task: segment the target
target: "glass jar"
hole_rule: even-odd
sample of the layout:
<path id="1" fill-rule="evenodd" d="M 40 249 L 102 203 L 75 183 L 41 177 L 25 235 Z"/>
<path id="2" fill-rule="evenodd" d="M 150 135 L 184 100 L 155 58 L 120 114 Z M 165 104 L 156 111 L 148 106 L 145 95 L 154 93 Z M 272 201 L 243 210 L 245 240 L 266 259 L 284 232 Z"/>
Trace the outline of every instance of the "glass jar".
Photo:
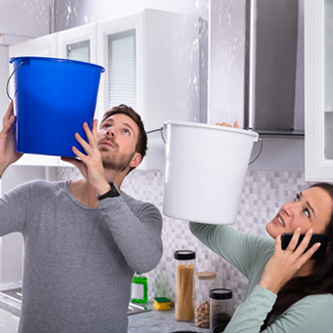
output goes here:
<path id="1" fill-rule="evenodd" d="M 203 328 L 210 328 L 210 303 L 209 298 L 210 290 L 215 288 L 215 284 L 217 273 L 213 272 L 199 272 L 195 274 L 196 301 L 195 302 L 195 322 L 196 326 Z"/>
<path id="2" fill-rule="evenodd" d="M 222 288 L 218 288 L 210 290 L 210 327 L 212 331 L 216 326 L 226 326 L 231 318 L 230 311 L 231 307 L 232 297 L 232 291 L 228 289 Z"/>
<path id="3" fill-rule="evenodd" d="M 190 321 L 194 319 L 194 280 L 195 258 L 195 252 L 188 250 L 179 250 L 174 252 L 174 257 L 176 260 L 176 291 L 175 314 L 175 319 L 182 321 Z"/>

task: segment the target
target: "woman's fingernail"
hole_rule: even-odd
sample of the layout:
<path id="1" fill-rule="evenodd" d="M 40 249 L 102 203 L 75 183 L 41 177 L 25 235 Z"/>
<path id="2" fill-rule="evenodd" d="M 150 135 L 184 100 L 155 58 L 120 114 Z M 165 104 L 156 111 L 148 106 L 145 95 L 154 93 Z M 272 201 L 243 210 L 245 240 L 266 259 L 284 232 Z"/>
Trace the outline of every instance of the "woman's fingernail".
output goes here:
<path id="1" fill-rule="evenodd" d="M 312 234 L 313 233 L 313 229 L 311 229 L 308 231 Z"/>

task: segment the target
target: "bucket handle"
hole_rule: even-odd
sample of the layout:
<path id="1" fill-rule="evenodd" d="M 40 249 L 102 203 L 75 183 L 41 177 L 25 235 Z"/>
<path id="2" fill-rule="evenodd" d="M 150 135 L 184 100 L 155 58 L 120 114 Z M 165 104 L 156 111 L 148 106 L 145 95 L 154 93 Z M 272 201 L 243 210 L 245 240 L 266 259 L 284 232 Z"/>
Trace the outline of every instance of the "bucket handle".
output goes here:
<path id="1" fill-rule="evenodd" d="M 165 145 L 166 142 L 163 134 L 163 127 L 161 127 L 161 128 L 149 131 L 146 132 L 147 135 L 151 133 L 160 131 L 161 137 Z"/>
<path id="2" fill-rule="evenodd" d="M 257 155 L 253 160 L 249 162 L 249 165 L 253 164 L 259 157 L 261 154 L 263 147 L 263 140 L 261 139 L 257 140 L 260 142 L 260 146 L 259 151 Z M 161 127 L 161 128 L 153 130 L 146 132 L 146 134 L 148 134 L 154 132 L 160 131 L 161 133 L 161 137 L 165 145 L 166 142 L 163 134 L 163 127 Z"/>
<path id="3" fill-rule="evenodd" d="M 8 89 L 9 87 L 9 83 L 12 77 L 21 65 L 25 63 L 22 61 L 14 70 L 12 74 L 10 76 L 7 82 L 6 91 L 7 95 L 9 98 L 9 99 L 13 101 L 14 100 L 10 97 Z"/>

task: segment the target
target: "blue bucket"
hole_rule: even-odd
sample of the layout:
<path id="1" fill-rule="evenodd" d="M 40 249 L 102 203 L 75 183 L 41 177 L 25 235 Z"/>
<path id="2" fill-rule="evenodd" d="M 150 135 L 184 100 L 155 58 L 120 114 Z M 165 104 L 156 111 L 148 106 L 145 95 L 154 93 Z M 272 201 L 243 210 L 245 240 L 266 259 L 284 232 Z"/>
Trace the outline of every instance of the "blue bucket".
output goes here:
<path id="1" fill-rule="evenodd" d="M 93 64 L 65 59 L 38 57 L 17 57 L 9 59 L 14 69 L 14 110 L 16 118 L 15 129 L 16 151 L 25 153 L 73 157 L 77 156 L 72 152 L 72 146 L 77 147 L 81 152 L 85 152 L 76 140 L 74 136 L 77 132 L 87 141 L 86 136 L 82 126 L 85 121 L 92 128 L 101 73 L 105 72 L 104 68 Z"/>

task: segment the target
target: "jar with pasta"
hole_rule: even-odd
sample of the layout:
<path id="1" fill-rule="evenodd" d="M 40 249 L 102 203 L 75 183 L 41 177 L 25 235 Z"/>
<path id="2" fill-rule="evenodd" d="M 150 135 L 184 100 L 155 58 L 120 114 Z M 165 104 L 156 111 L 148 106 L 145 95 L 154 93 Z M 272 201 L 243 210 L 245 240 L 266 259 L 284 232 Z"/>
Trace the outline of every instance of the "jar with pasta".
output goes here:
<path id="1" fill-rule="evenodd" d="M 174 257 L 176 260 L 176 293 L 175 312 L 175 316 L 176 320 L 185 321 L 190 321 L 194 319 L 194 280 L 195 258 L 195 252 L 188 250 L 179 250 L 174 252 Z"/>

